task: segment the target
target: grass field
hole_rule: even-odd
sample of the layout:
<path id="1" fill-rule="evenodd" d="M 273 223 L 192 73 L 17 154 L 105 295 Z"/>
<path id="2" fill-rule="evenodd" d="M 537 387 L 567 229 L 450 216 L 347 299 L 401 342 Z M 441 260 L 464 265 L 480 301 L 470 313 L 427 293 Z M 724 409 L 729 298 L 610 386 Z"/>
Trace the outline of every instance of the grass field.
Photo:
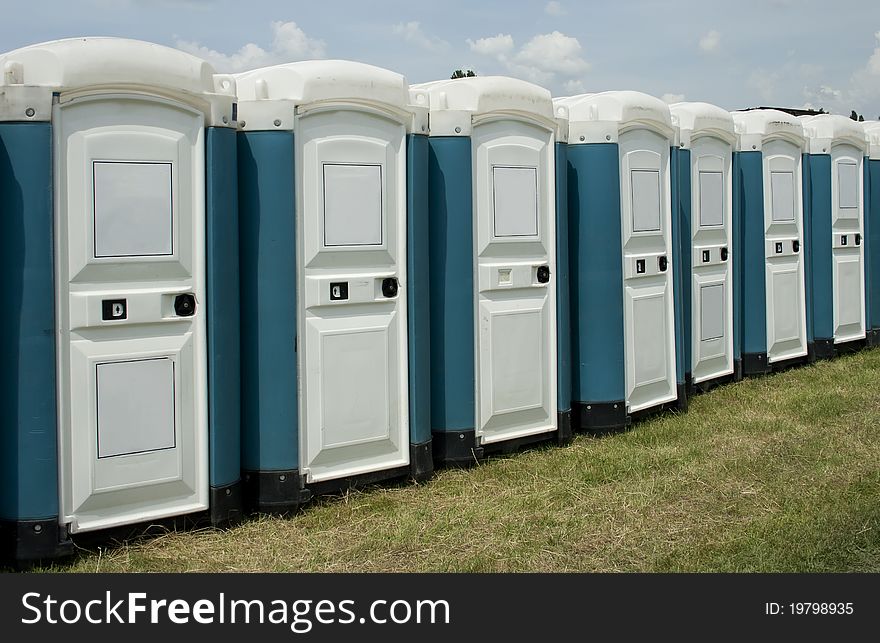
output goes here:
<path id="1" fill-rule="evenodd" d="M 444 470 L 427 484 L 380 487 L 319 500 L 302 513 L 285 518 L 260 517 L 227 531 L 207 530 L 177 533 L 81 552 L 70 564 L 49 569 L 56 571 L 610 571 L 729 571 L 782 572 L 880 571 L 880 350 L 873 350 L 799 369 L 722 387 L 692 400 L 689 414 L 663 416 L 636 425 L 630 432 L 601 438 L 578 436 L 568 448 L 541 448 L 489 460 L 470 470 Z"/>

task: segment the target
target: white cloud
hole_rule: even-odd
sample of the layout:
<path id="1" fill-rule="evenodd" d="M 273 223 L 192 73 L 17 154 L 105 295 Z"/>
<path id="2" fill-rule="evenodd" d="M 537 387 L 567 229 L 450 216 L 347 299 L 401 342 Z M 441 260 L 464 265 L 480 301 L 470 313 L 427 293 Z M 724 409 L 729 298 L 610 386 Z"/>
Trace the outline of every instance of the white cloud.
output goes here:
<path id="1" fill-rule="evenodd" d="M 540 84 L 548 85 L 553 84 L 565 88 L 569 93 L 582 90 L 579 77 L 590 69 L 590 64 L 582 57 L 582 48 L 577 38 L 568 36 L 558 31 L 549 33 L 535 35 L 517 50 L 513 37 L 509 33 L 467 41 L 472 52 L 495 59 L 509 74 Z"/>
<path id="2" fill-rule="evenodd" d="M 403 37 L 406 42 L 413 44 L 430 51 L 440 51 L 448 48 L 449 43 L 439 38 L 426 34 L 417 20 L 405 23 L 399 23 L 393 27 L 394 33 Z"/>
<path id="3" fill-rule="evenodd" d="M 661 96 L 661 100 L 662 100 L 668 104 L 671 104 L 685 101 L 685 94 L 666 93 Z"/>
<path id="4" fill-rule="evenodd" d="M 475 41 L 467 40 L 471 50 L 475 53 L 492 57 L 500 58 L 512 52 L 514 48 L 514 41 L 511 35 L 507 34 L 497 34 L 499 35 L 478 39 Z"/>
<path id="5" fill-rule="evenodd" d="M 581 94 L 586 92 L 585 86 L 581 80 L 577 79 L 578 80 L 570 80 L 566 81 L 563 85 L 566 94 L 574 95 Z"/>
<path id="6" fill-rule="evenodd" d="M 227 54 L 207 47 L 193 41 L 177 40 L 176 47 L 207 60 L 220 72 L 236 72 L 290 61 L 325 57 L 325 43 L 321 40 L 311 38 L 294 22 L 275 21 L 270 24 L 273 37 L 269 50 L 254 43 L 247 43 L 235 52 Z"/>
<path id="7" fill-rule="evenodd" d="M 711 30 L 699 39 L 699 46 L 702 51 L 709 53 L 717 51 L 720 45 L 721 34 L 715 30 Z"/>
<path id="8" fill-rule="evenodd" d="M 552 16 L 561 16 L 566 15 L 567 12 L 560 2 L 555 0 L 551 0 L 546 4 L 545 9 L 545 13 Z"/>
<path id="9" fill-rule="evenodd" d="M 880 30 L 874 34 L 878 45 L 874 50 L 868 61 L 867 70 L 870 74 L 876 75 L 880 75 Z"/>

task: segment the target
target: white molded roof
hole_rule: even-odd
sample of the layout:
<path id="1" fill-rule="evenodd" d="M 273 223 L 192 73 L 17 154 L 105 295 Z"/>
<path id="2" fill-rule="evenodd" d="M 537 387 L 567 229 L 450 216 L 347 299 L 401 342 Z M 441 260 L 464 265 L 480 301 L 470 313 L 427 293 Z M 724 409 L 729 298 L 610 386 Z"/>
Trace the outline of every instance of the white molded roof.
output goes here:
<path id="1" fill-rule="evenodd" d="M 413 85 L 412 89 L 428 92 L 431 111 L 450 110 L 470 112 L 477 115 L 499 112 L 516 112 L 537 115 L 550 120 L 554 118 L 552 97 L 547 89 L 523 80 L 501 76 L 487 76 L 483 77 L 468 77 L 451 80 L 443 80 Z"/>
<path id="2" fill-rule="evenodd" d="M 862 124 L 844 116 L 828 114 L 820 114 L 820 115 L 800 117 L 804 127 L 805 135 L 814 138 L 827 139 L 831 141 L 846 141 L 864 149 L 866 142 L 866 131 Z"/>
<path id="3" fill-rule="evenodd" d="M 734 122 L 730 112 L 715 105 L 703 102 L 679 102 L 669 106 L 671 114 L 677 118 L 680 129 L 695 133 L 704 131 L 708 132 L 727 133 L 732 137 L 734 133 Z"/>
<path id="4" fill-rule="evenodd" d="M 660 125 L 661 127 L 671 129 L 672 125 L 670 111 L 668 105 L 658 98 L 637 91 L 607 91 L 598 93 L 587 94 L 555 99 L 553 104 L 568 107 L 570 122 L 597 121 L 616 122 L 623 126 L 634 123 L 643 123 Z"/>
<path id="5" fill-rule="evenodd" d="M 2 84 L 49 87 L 55 90 L 70 90 L 88 87 L 122 85 L 156 87 L 196 94 L 215 93 L 215 71 L 209 63 L 197 57 L 169 47 L 137 40 L 102 37 L 88 37 L 53 41 L 29 46 L 0 55 L 0 67 L 4 71 Z M 225 80 L 230 86 L 222 88 L 233 90 L 231 80 Z"/>
<path id="6" fill-rule="evenodd" d="M 738 135 L 756 135 L 762 138 L 774 135 L 784 135 L 804 139 L 803 126 L 798 118 L 782 111 L 770 109 L 760 109 L 747 111 L 737 111 L 731 113 L 735 124 Z"/>
<path id="7" fill-rule="evenodd" d="M 315 60 L 283 64 L 237 74 L 236 79 L 239 99 L 243 101 L 269 99 L 292 101 L 296 104 L 308 104 L 322 101 L 357 100 L 394 106 L 403 109 L 409 104 L 409 89 L 405 78 L 398 73 L 359 62 L 336 60 Z"/>

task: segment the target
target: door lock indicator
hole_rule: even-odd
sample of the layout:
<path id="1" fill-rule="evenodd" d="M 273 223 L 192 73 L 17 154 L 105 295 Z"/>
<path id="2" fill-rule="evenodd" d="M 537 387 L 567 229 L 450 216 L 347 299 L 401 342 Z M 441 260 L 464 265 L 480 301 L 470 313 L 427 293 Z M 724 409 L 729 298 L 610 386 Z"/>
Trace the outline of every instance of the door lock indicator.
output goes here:
<path id="1" fill-rule="evenodd" d="M 703 250 L 702 253 L 702 262 L 707 264 L 710 260 L 710 251 L 708 250 Z"/>
<path id="2" fill-rule="evenodd" d="M 727 261 L 727 260 L 729 256 L 729 252 L 727 247 L 722 247 L 720 251 L 720 252 L 721 261 Z"/>
<path id="3" fill-rule="evenodd" d="M 668 265 L 668 261 L 666 256 L 664 255 L 665 256 L 660 256 L 658 259 L 658 265 L 660 272 L 665 272 L 667 269 Z"/>
<path id="4" fill-rule="evenodd" d="M 392 298 L 398 295 L 398 283 L 397 278 L 391 277 L 383 279 L 382 284 L 382 293 L 384 297 L 388 298 Z"/>
<path id="5" fill-rule="evenodd" d="M 114 321 L 127 319 L 127 299 L 114 299 L 112 300 L 102 300 L 102 320 L 107 321 Z"/>
<path id="6" fill-rule="evenodd" d="M 775 253 L 778 254 L 782 254 L 783 250 L 783 243 L 781 242 L 776 242 L 775 245 Z"/>
<path id="7" fill-rule="evenodd" d="M 186 317 L 193 316 L 196 308 L 196 304 L 194 295 L 188 293 L 186 294 L 182 294 L 175 297 L 174 304 L 174 309 L 176 314 L 181 317 Z"/>
<path id="8" fill-rule="evenodd" d="M 636 273 L 639 274 L 645 274 L 646 268 L 645 260 L 643 259 L 640 259 L 636 260 Z"/>
<path id="9" fill-rule="evenodd" d="M 348 282 L 330 282 L 330 300 L 333 301 L 347 300 L 349 296 L 348 291 Z"/>
<path id="10" fill-rule="evenodd" d="M 536 275 L 538 283 L 548 283 L 550 279 L 550 270 L 548 266 L 538 266 Z"/>
<path id="11" fill-rule="evenodd" d="M 848 242 L 848 240 L 847 235 L 842 235 L 840 239 L 841 244 L 842 246 L 846 246 Z"/>

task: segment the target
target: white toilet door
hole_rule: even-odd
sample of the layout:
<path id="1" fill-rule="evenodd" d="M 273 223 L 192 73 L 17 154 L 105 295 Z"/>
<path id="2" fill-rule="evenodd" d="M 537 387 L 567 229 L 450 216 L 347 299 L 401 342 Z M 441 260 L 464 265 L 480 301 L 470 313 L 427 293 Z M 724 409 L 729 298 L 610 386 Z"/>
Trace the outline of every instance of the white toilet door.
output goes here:
<path id="1" fill-rule="evenodd" d="M 75 533 L 207 509 L 208 503 L 206 349 L 205 341 L 204 134 L 202 114 L 170 101 L 138 95 L 101 95 L 60 102 L 54 110 L 56 189 L 56 238 L 58 298 L 58 375 L 60 420 L 62 521 Z M 174 309 L 179 295 L 181 306 L 189 300 L 188 308 Z"/>
<path id="2" fill-rule="evenodd" d="M 409 464 L 407 366 L 406 275 L 406 171 L 405 128 L 401 123 L 370 113 L 342 109 L 303 115 L 297 119 L 297 203 L 299 310 L 300 425 L 301 469 L 311 483 L 398 467 Z"/>
<path id="3" fill-rule="evenodd" d="M 774 140 L 764 144 L 763 151 L 767 320 L 768 363 L 807 355 L 804 266 L 803 251 L 802 163 L 800 149 L 792 143 L 782 140 Z"/>
<path id="4" fill-rule="evenodd" d="M 476 435 L 483 444 L 554 431 L 557 423 L 556 364 L 555 213 L 553 135 L 546 129 L 520 121 L 500 120 L 476 125 L 473 135 L 474 223 L 477 321 L 476 338 L 476 396 L 478 413 Z"/>
<path id="5" fill-rule="evenodd" d="M 675 400 L 677 396 L 674 327 L 672 246 L 669 164 L 669 139 L 648 130 L 638 129 L 623 133 L 619 139 L 621 200 L 621 223 L 623 247 L 624 306 L 627 400 L 630 413 Z"/>
<path id="6" fill-rule="evenodd" d="M 695 383 L 733 373 L 732 289 L 731 218 L 731 145 L 715 137 L 698 137 L 693 143 L 691 152 L 692 218 L 692 368 L 692 376 Z"/>
<path id="7" fill-rule="evenodd" d="M 863 173 L 862 168 L 863 154 L 852 145 L 840 144 L 832 147 L 831 155 L 832 167 L 832 270 L 834 343 L 865 339 L 865 304 L 863 224 Z"/>

